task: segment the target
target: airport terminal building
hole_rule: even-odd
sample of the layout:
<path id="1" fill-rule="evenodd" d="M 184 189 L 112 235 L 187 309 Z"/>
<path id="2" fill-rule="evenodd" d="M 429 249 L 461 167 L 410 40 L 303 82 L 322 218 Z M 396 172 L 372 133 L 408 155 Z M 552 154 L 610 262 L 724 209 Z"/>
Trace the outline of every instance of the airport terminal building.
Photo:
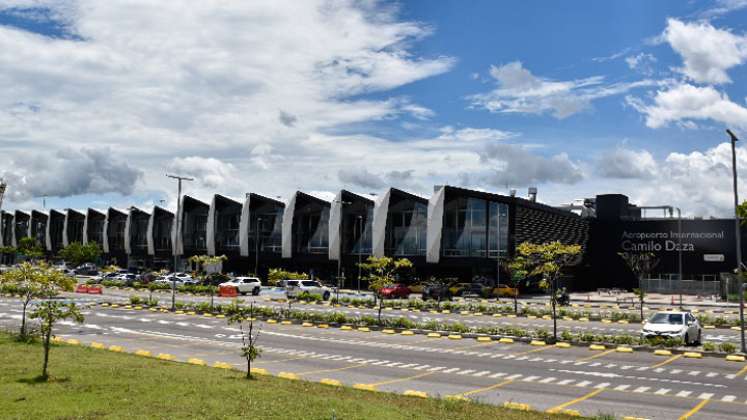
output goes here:
<path id="1" fill-rule="evenodd" d="M 415 265 L 409 280 L 424 280 L 434 275 L 466 282 L 477 280 L 496 284 L 506 277 L 498 262 L 513 256 L 517 245 L 524 242 L 542 243 L 554 241 L 582 246 L 583 258 L 567 272 L 564 280 L 571 289 L 630 288 L 638 286 L 618 252 L 653 252 L 659 261 L 651 277 L 673 280 L 683 279 L 697 281 L 715 281 L 735 268 L 734 219 L 687 219 L 642 217 L 642 209 L 629 203 L 626 196 L 614 194 L 602 195 L 567 206 L 554 207 L 536 202 L 536 189 L 530 188 L 528 196 L 504 195 L 449 186 L 436 186 L 430 198 L 391 188 L 379 195 L 359 194 L 342 189 L 331 201 L 299 191 L 285 201 L 251 193 L 241 200 L 217 194 L 207 200 L 183 195 L 178 215 L 162 207 L 149 208 L 65 210 L 0 212 L 0 246 L 17 246 L 21 237 L 34 237 L 52 255 L 71 242 L 96 242 L 102 247 L 104 261 L 135 269 L 172 268 L 175 257 L 180 270 L 191 255 L 226 255 L 223 271 L 241 274 L 258 272 L 263 277 L 271 267 L 305 272 L 332 283 L 340 277 L 348 287 L 356 287 L 360 273 L 358 263 L 373 255 L 410 259 Z"/>

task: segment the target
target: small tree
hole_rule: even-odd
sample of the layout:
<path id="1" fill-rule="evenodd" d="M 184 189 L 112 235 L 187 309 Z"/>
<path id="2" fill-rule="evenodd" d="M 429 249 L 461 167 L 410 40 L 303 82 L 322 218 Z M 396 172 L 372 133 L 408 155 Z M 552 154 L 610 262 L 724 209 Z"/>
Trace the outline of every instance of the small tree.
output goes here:
<path id="1" fill-rule="evenodd" d="M 272 285 L 273 286 L 277 285 L 279 281 L 289 279 L 295 280 L 296 279 L 302 280 L 303 279 L 307 279 L 310 277 L 305 273 L 300 273 L 288 271 L 278 268 L 271 268 L 268 273 L 267 280 L 268 285 Z"/>
<path id="2" fill-rule="evenodd" d="M 506 283 L 517 291 L 513 296 L 515 314 L 518 314 L 518 288 L 522 282 L 524 282 L 529 274 L 529 270 L 527 266 L 527 259 L 523 256 L 517 255 L 510 259 L 502 261 L 502 266 L 508 274 L 508 278 Z"/>
<path id="3" fill-rule="evenodd" d="M 634 289 L 634 293 L 639 299 L 641 322 L 644 318 L 644 313 L 643 309 L 646 293 L 643 287 L 643 278 L 649 275 L 658 263 L 659 259 L 655 254 L 650 252 L 646 253 L 638 253 L 622 252 L 618 254 L 626 263 L 638 280 L 638 288 Z"/>
<path id="4" fill-rule="evenodd" d="M 34 319 L 39 319 L 43 339 L 44 357 L 41 379 L 48 380 L 48 366 L 50 346 L 50 341 L 54 324 L 58 321 L 67 319 L 71 319 L 78 323 L 82 323 L 84 319 L 77 307 L 74 303 L 64 304 L 60 302 L 50 301 L 44 301 L 38 305 L 30 315 Z"/>
<path id="5" fill-rule="evenodd" d="M 25 237 L 20 239 L 17 249 L 18 254 L 25 256 L 27 259 L 34 260 L 38 259 L 44 256 L 44 251 L 40 243 L 34 238 L 29 237 Z"/>
<path id="6" fill-rule="evenodd" d="M 360 264 L 361 269 L 367 272 L 366 277 L 369 283 L 369 289 L 373 291 L 375 302 L 378 300 L 378 320 L 381 324 L 381 315 L 383 307 L 383 299 L 379 296 L 381 289 L 394 282 L 397 273 L 405 269 L 409 269 L 413 267 L 412 262 L 406 258 L 396 259 L 389 257 L 376 257 L 370 256 L 365 263 Z"/>
<path id="7" fill-rule="evenodd" d="M 241 354 L 245 359 L 247 364 L 247 370 L 246 379 L 252 379 L 251 368 L 251 363 L 261 356 L 261 349 L 257 348 L 257 343 L 260 333 L 260 329 L 254 330 L 254 322 L 255 316 L 254 303 L 250 304 L 249 308 L 241 308 L 238 304 L 234 303 L 228 307 L 228 321 L 229 325 L 234 324 L 238 324 L 242 341 Z"/>
<path id="8" fill-rule="evenodd" d="M 22 307 L 22 320 L 19 334 L 21 339 L 25 339 L 29 336 L 26 326 L 26 316 L 29 303 L 34 299 L 46 299 L 52 297 L 62 290 L 68 291 L 73 289 L 75 283 L 74 279 L 42 262 L 38 264 L 34 264 L 30 262 L 23 262 L 16 267 L 1 274 L 0 275 L 0 284 L 11 286 L 18 292 Z"/>
<path id="9" fill-rule="evenodd" d="M 101 249 L 96 242 L 90 242 L 85 245 L 79 242 L 73 242 L 59 251 L 58 255 L 67 263 L 75 267 L 76 267 L 84 263 L 93 263 L 97 261 L 101 255 Z"/>
<path id="10" fill-rule="evenodd" d="M 204 283 L 208 275 L 206 269 L 211 266 L 217 266 L 228 259 L 225 255 L 218 256 L 198 255 L 189 257 L 188 261 L 196 266 L 196 271 L 192 274 L 199 279 L 201 283 Z M 217 288 L 211 284 L 208 284 L 208 289 L 210 293 L 210 307 L 212 312 L 214 305 L 214 296 Z"/>
<path id="11" fill-rule="evenodd" d="M 516 248 L 519 255 L 526 259 L 526 265 L 529 269 L 529 275 L 538 275 L 542 277 L 540 287 L 550 292 L 550 296 L 552 308 L 553 328 L 553 338 L 557 342 L 557 312 L 556 310 L 558 298 L 563 290 L 558 287 L 557 280 L 564 269 L 576 262 L 581 252 L 581 245 L 567 245 L 557 241 L 540 245 L 526 242 L 521 244 Z"/>

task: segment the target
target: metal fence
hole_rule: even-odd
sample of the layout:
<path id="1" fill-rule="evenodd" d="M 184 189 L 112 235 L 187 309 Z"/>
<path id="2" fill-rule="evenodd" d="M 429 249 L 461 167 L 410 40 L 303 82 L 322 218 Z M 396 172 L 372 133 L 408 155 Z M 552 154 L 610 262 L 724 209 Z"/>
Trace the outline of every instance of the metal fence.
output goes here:
<path id="1" fill-rule="evenodd" d="M 648 293 L 676 294 L 701 295 L 721 295 L 722 291 L 721 281 L 689 280 L 665 279 L 643 279 L 641 283 L 642 288 Z"/>

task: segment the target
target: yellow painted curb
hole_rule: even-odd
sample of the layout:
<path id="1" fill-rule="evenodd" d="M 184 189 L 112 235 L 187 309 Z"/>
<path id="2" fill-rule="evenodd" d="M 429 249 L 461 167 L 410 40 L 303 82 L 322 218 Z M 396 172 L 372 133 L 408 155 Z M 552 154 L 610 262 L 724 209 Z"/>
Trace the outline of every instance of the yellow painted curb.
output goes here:
<path id="1" fill-rule="evenodd" d="M 745 357 L 740 355 L 727 355 L 725 359 L 725 360 L 730 361 L 741 362 L 745 362 Z"/>
<path id="2" fill-rule="evenodd" d="M 441 337 L 441 333 L 431 332 L 427 334 L 428 339 L 429 338 L 439 338 Z"/>
<path id="3" fill-rule="evenodd" d="M 523 411 L 530 411 L 532 407 L 528 404 L 519 403 L 513 402 L 505 402 L 503 405 L 504 408 Z"/>
<path id="4" fill-rule="evenodd" d="M 277 324 L 277 320 L 273 319 L 269 319 L 265 321 L 267 322 L 265 323 L 272 324 Z"/>
<path id="5" fill-rule="evenodd" d="M 359 327 L 357 330 L 361 332 L 369 332 L 371 331 L 370 328 L 366 327 Z"/>
<path id="6" fill-rule="evenodd" d="M 125 309 L 132 309 L 132 306 L 130 305 L 126 305 L 122 307 Z"/>
<path id="7" fill-rule="evenodd" d="M 555 347 L 560 348 L 569 348 L 571 347 L 570 343 L 564 342 L 557 342 L 555 345 Z"/>
<path id="8" fill-rule="evenodd" d="M 342 383 L 338 380 L 326 378 L 324 378 L 320 380 L 319 383 L 326 385 L 339 387 L 342 386 Z"/>
<path id="9" fill-rule="evenodd" d="M 512 338 L 503 337 L 498 340 L 499 343 L 507 344 L 511 344 L 515 342 L 514 341 Z"/>
<path id="10" fill-rule="evenodd" d="M 443 314 L 449 314 L 452 312 L 449 310 L 445 310 L 447 309 L 443 310 L 440 312 Z"/>
<path id="11" fill-rule="evenodd" d="M 175 358 L 173 355 L 164 353 L 160 353 L 155 357 L 158 359 L 162 360 L 171 361 L 175 359 Z"/>
<path id="12" fill-rule="evenodd" d="M 151 357 L 152 355 L 150 351 L 144 350 L 139 349 L 133 353 L 138 356 L 147 357 Z"/>
<path id="13" fill-rule="evenodd" d="M 742 329 L 738 326 L 733 326 L 729 328 L 732 330 L 739 331 Z"/>
<path id="14" fill-rule="evenodd" d="M 99 306 L 105 307 L 109 306 L 109 304 L 105 302 L 103 303 Z"/>
<path id="15" fill-rule="evenodd" d="M 158 309 L 156 308 L 149 308 L 149 311 L 154 312 L 158 312 Z"/>
<path id="16" fill-rule="evenodd" d="M 527 318 L 530 319 L 535 319 L 538 317 L 534 315 L 528 315 Z"/>
<path id="17" fill-rule="evenodd" d="M 217 315 L 216 314 L 216 318 L 225 318 L 225 315 L 221 314 Z"/>
<path id="18" fill-rule="evenodd" d="M 622 420 L 649 420 L 648 418 L 644 418 L 631 416 L 626 416 L 622 418 L 624 419 Z"/>
<path id="19" fill-rule="evenodd" d="M 619 346 L 616 348 L 616 352 L 623 353 L 632 353 L 633 351 L 634 350 L 630 347 L 624 346 Z"/>
<path id="20" fill-rule="evenodd" d="M 518 316 L 515 314 L 507 314 L 506 317 L 509 318 L 515 318 Z"/>
<path id="21" fill-rule="evenodd" d="M 572 317 L 568 316 L 563 316 L 562 319 L 568 321 L 572 321 L 573 319 Z"/>
<path id="22" fill-rule="evenodd" d="M 405 330 L 400 333 L 401 335 L 410 336 L 415 335 L 415 333 L 413 331 L 409 330 Z"/>
<path id="23" fill-rule="evenodd" d="M 141 310 L 144 308 L 141 306 L 136 306 L 134 307 L 133 308 L 133 309 L 137 310 Z"/>
<path id="24" fill-rule="evenodd" d="M 352 327 L 348 325 L 344 325 L 340 327 L 340 330 L 347 331 L 352 330 Z"/>
<path id="25" fill-rule="evenodd" d="M 80 341 L 76 339 L 69 339 L 65 340 L 66 343 L 72 345 L 79 345 L 80 343 Z"/>
<path id="26" fill-rule="evenodd" d="M 187 363 L 195 365 L 204 366 L 206 366 L 207 365 L 205 361 L 201 359 L 197 358 L 189 358 L 187 361 Z"/>
<path id="27" fill-rule="evenodd" d="M 703 329 L 715 329 L 715 326 L 713 325 L 705 325 L 704 324 Z"/>
<path id="28" fill-rule="evenodd" d="M 290 325 L 293 323 L 289 320 L 283 320 L 282 322 L 281 320 L 281 325 Z"/>
<path id="29" fill-rule="evenodd" d="M 106 346 L 102 343 L 96 342 L 91 342 L 90 345 L 91 348 L 100 349 L 104 349 L 105 347 Z"/>
<path id="30" fill-rule="evenodd" d="M 302 327 L 312 327 L 314 326 L 313 323 L 307 322 L 303 322 L 302 325 Z"/>
<path id="31" fill-rule="evenodd" d="M 459 312 L 461 313 L 459 314 L 464 315 L 469 315 L 470 313 L 470 311 L 464 310 Z"/>
<path id="32" fill-rule="evenodd" d="M 459 334 L 452 334 L 448 335 L 448 338 L 452 340 L 458 340 L 462 339 L 462 336 Z"/>
<path id="33" fill-rule="evenodd" d="M 466 396 L 459 394 L 455 394 L 457 395 L 447 395 L 445 398 L 445 399 L 455 401 L 470 401 L 469 398 L 465 397 Z"/>
<path id="34" fill-rule="evenodd" d="M 671 356 L 672 354 L 670 350 L 658 349 L 654 351 L 654 355 L 663 356 Z"/>
<path id="35" fill-rule="evenodd" d="M 593 344 L 589 346 L 589 349 L 593 351 L 597 351 L 606 350 L 606 346 L 597 344 Z"/>
<path id="36" fill-rule="evenodd" d="M 213 367 L 217 368 L 226 369 L 233 369 L 232 365 L 229 364 L 224 362 L 215 362 L 213 365 Z"/>
<path id="37" fill-rule="evenodd" d="M 472 315 L 477 316 L 481 316 L 484 314 L 480 312 L 476 312 Z"/>
<path id="38" fill-rule="evenodd" d="M 173 313 L 178 314 L 184 314 L 184 311 L 180 310 L 177 310 Z"/>
<path id="39" fill-rule="evenodd" d="M 549 315 L 543 315 L 542 318 L 544 320 L 550 320 L 553 318 Z"/>
<path id="40" fill-rule="evenodd" d="M 570 409 L 565 409 L 563 410 L 558 413 L 563 414 L 564 414 L 568 416 L 575 417 L 580 417 L 581 415 L 581 413 L 579 411 Z"/>
<path id="41" fill-rule="evenodd" d="M 408 312 L 411 310 L 408 308 L 401 308 L 400 310 L 403 312 Z"/>
<path id="42" fill-rule="evenodd" d="M 251 368 L 250 372 L 253 374 L 267 376 L 265 375 L 269 375 L 269 373 L 266 369 L 262 368 Z"/>
<path id="43" fill-rule="evenodd" d="M 578 319 L 578 321 L 583 322 L 589 322 L 589 318 L 587 317 L 582 317 Z M 573 411 L 572 409 L 571 411 Z"/>
<path id="44" fill-rule="evenodd" d="M 502 316 L 503 315 L 499 313 L 495 313 L 494 312 L 493 317 L 496 317 L 497 318 Z"/>
<path id="45" fill-rule="evenodd" d="M 413 390 L 407 390 L 405 391 L 404 391 L 403 395 L 412 397 L 423 398 L 428 398 L 428 394 L 426 392 Z"/>
<path id="46" fill-rule="evenodd" d="M 492 340 L 492 338 L 487 336 L 479 336 L 478 338 L 477 336 L 477 341 L 480 342 L 491 342 Z"/>
<path id="47" fill-rule="evenodd" d="M 354 384 L 353 387 L 355 389 L 368 391 L 375 392 L 377 391 L 376 387 L 374 385 L 366 384 Z"/>
<path id="48" fill-rule="evenodd" d="M 436 310 L 430 310 L 429 313 L 436 314 L 437 314 L 440 312 Z"/>
<path id="49" fill-rule="evenodd" d="M 196 312 L 194 311 L 191 311 L 187 312 L 187 315 L 196 315 Z"/>
<path id="50" fill-rule="evenodd" d="M 703 357 L 702 353 L 698 352 L 686 352 L 682 355 L 686 358 L 695 358 L 699 359 Z"/>
<path id="51" fill-rule="evenodd" d="M 612 321 L 608 319 L 602 319 L 601 322 L 607 324 L 613 323 L 612 322 Z"/>
<path id="52" fill-rule="evenodd" d="M 279 372 L 277 376 L 280 378 L 291 380 L 298 380 L 300 379 L 298 375 L 294 373 L 288 372 Z"/>
<path id="53" fill-rule="evenodd" d="M 212 317 L 214 316 L 210 313 L 204 313 L 203 316 L 206 317 Z"/>
<path id="54" fill-rule="evenodd" d="M 530 343 L 531 346 L 545 346 L 546 344 L 546 342 L 541 340 L 532 340 Z"/>
<path id="55" fill-rule="evenodd" d="M 118 308 L 120 306 L 117 304 L 111 304 L 110 307 L 114 308 Z"/>
<path id="56" fill-rule="evenodd" d="M 391 329 L 384 329 L 380 331 L 383 333 L 386 334 L 395 334 L 395 330 Z"/>
<path id="57" fill-rule="evenodd" d="M 316 326 L 318 327 L 316 328 L 325 329 L 329 328 L 329 324 L 320 324 Z"/>
<path id="58" fill-rule="evenodd" d="M 616 321 L 620 324 L 628 324 L 630 323 L 626 320 L 623 319 Z"/>
<path id="59" fill-rule="evenodd" d="M 123 346 L 113 345 L 109 347 L 108 350 L 114 352 L 123 352 L 124 350 Z"/>

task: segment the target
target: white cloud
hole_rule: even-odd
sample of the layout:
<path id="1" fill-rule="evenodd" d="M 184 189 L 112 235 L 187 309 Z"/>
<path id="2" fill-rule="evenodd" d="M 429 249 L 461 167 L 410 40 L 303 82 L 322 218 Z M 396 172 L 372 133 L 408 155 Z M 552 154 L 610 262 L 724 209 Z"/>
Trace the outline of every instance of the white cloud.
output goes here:
<path id="1" fill-rule="evenodd" d="M 698 22 L 688 23 L 675 19 L 668 19 L 667 27 L 662 36 L 682 58 L 684 66 L 678 70 L 691 80 L 701 83 L 722 84 L 732 82 L 727 73 L 730 68 L 743 64 L 747 58 L 747 37 L 740 35 L 736 35 L 727 30 L 716 28 L 707 22 Z"/>
<path id="2" fill-rule="evenodd" d="M 623 93 L 637 87 L 652 86 L 655 82 L 647 80 L 628 83 L 618 83 L 606 84 L 603 77 L 599 76 L 566 81 L 555 81 L 535 76 L 528 70 L 524 68 L 521 62 L 515 61 L 501 66 L 491 66 L 490 74 L 498 84 L 497 88 L 489 92 L 470 96 L 473 106 L 483 108 L 495 113 L 513 113 L 542 114 L 549 113 L 559 119 L 566 118 L 589 108 L 594 100 Z"/>
<path id="3" fill-rule="evenodd" d="M 657 170 L 657 165 L 651 153 L 645 150 L 635 150 L 620 147 L 602 153 L 596 163 L 596 170 L 599 175 L 609 178 L 642 178 L 640 179 L 650 178 L 656 174 Z"/>
<path id="4" fill-rule="evenodd" d="M 657 60 L 652 54 L 640 52 L 639 54 L 626 57 L 625 61 L 630 69 L 638 71 L 646 76 L 650 76 L 654 74 L 653 64 L 657 62 Z"/>
<path id="5" fill-rule="evenodd" d="M 19 1 L 0 5 L 0 9 L 39 5 L 50 8 L 49 15 L 62 22 L 71 35 L 64 39 L 52 38 L 7 26 L 0 26 L 0 120 L 0 154 L 9 159 L 18 159 L 31 153 L 45 153 L 61 144 L 74 148 L 96 145 L 111 146 L 112 153 L 143 168 L 144 182 L 134 192 L 173 191 L 172 183 L 162 175 L 168 163 L 181 164 L 199 156 L 209 156 L 221 162 L 229 162 L 239 177 L 227 184 L 223 171 L 203 171 L 207 179 L 186 188 L 208 192 L 208 185 L 221 185 L 225 194 L 237 194 L 256 189 L 269 195 L 288 194 L 296 188 L 323 190 L 335 182 L 337 172 L 350 163 L 350 154 L 387 153 L 381 159 L 381 170 L 395 170 L 398 158 L 419 145 L 377 139 L 372 149 L 358 133 L 335 135 L 337 128 L 346 128 L 407 114 L 420 119 L 431 118 L 432 111 L 405 98 L 388 97 L 385 91 L 450 70 L 454 58 L 417 56 L 410 51 L 416 41 L 431 34 L 433 29 L 421 23 L 401 20 L 396 7 L 378 2 L 341 1 L 333 4 L 323 1 L 284 2 L 270 1 L 236 2 L 140 2 L 78 0 L 64 3 Z M 361 99 L 360 93 L 377 92 L 376 99 Z M 289 162 L 281 172 L 274 165 L 278 161 Z M 443 157 L 424 153 L 424 161 Z"/>
<path id="6" fill-rule="evenodd" d="M 14 201 L 23 201 L 42 196 L 67 197 L 83 194 L 119 193 L 125 195 L 131 194 L 142 174 L 140 170 L 118 157 L 108 148 L 85 148 L 80 150 L 62 149 L 49 154 L 41 153 L 23 156 L 16 160 L 7 160 L 4 169 L 0 171 L 0 177 L 8 182 L 7 199 Z"/>
<path id="7" fill-rule="evenodd" d="M 488 145 L 480 155 L 482 163 L 491 166 L 480 178 L 494 187 L 535 186 L 539 184 L 552 183 L 573 184 L 583 180 L 583 172 L 577 162 L 573 162 L 565 152 L 549 157 L 534 154 L 520 145 L 494 143 Z"/>
<path id="8" fill-rule="evenodd" d="M 687 120 L 713 120 L 734 127 L 747 129 L 747 108 L 731 101 L 725 93 L 721 93 L 711 86 L 699 87 L 688 84 L 679 84 L 665 90 L 661 90 L 656 93 L 652 103 L 648 104 L 639 98 L 630 96 L 626 98 L 627 103 L 646 116 L 646 125 L 652 128 L 660 128 L 672 122 L 687 122 Z"/>
<path id="9" fill-rule="evenodd" d="M 701 14 L 702 18 L 712 18 L 721 16 L 742 9 L 747 8 L 747 0 L 716 0 L 715 5 Z"/>
<path id="10" fill-rule="evenodd" d="M 450 126 L 443 126 L 440 130 L 442 134 L 438 138 L 442 140 L 451 140 L 463 142 L 492 141 L 504 140 L 518 136 L 519 133 L 495 129 L 483 128 L 475 128 L 469 127 L 457 129 Z"/>
<path id="11" fill-rule="evenodd" d="M 236 180 L 238 174 L 236 168 L 232 164 L 223 162 L 219 159 L 194 156 L 183 158 L 175 158 L 168 164 L 168 170 L 178 175 L 195 177 L 198 183 L 209 188 L 225 188 L 227 183 L 231 182 Z"/>

